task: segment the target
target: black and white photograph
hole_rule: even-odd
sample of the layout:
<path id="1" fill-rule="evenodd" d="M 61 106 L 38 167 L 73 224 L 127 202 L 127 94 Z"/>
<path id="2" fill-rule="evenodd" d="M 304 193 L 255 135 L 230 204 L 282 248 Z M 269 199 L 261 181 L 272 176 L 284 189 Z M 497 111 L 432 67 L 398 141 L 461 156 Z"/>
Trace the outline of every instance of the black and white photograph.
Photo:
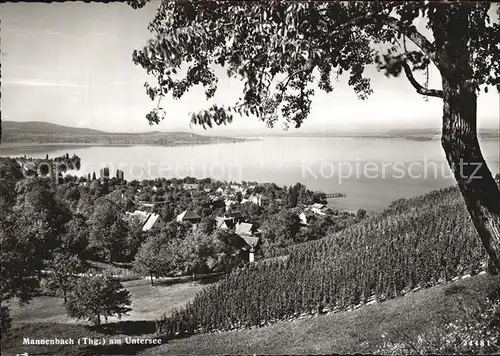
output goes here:
<path id="1" fill-rule="evenodd" d="M 475 355 L 500 354 L 500 3 L 487 1 L 230 1 L 202 0 L 52 1 L 0 2 L 0 216 L 1 356 L 202 355 Z"/>

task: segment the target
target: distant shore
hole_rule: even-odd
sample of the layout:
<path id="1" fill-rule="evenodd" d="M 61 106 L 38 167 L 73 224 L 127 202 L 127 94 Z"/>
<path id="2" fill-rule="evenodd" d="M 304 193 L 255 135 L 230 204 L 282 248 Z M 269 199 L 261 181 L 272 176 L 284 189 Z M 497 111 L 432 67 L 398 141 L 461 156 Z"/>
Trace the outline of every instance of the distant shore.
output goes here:
<path id="1" fill-rule="evenodd" d="M 192 146 L 212 144 L 237 143 L 255 141 L 260 139 L 239 139 L 234 141 L 230 140 L 224 141 L 214 141 L 193 143 L 195 142 L 178 143 L 164 144 L 166 145 L 158 144 L 134 143 L 90 143 L 68 142 L 2 142 L 0 146 L 0 156 L 6 156 L 40 152 L 45 153 L 46 150 L 63 149 L 88 148 L 95 147 L 127 147 L 140 146 L 163 147 Z"/>

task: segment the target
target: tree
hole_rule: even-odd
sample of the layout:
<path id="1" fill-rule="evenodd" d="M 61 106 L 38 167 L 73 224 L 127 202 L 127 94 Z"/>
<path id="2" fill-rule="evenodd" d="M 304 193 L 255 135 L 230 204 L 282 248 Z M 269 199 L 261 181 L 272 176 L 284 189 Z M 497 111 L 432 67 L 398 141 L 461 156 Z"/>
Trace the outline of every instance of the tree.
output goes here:
<path id="1" fill-rule="evenodd" d="M 127 241 L 127 236 L 129 227 L 122 217 L 122 213 L 117 205 L 105 198 L 96 199 L 94 210 L 90 218 L 89 241 L 89 250 L 93 251 L 96 257 L 108 262 L 113 261 L 119 261 L 123 259 L 125 250 L 123 248 Z"/>
<path id="2" fill-rule="evenodd" d="M 2 303 L 7 300 L 16 297 L 21 305 L 28 302 L 36 295 L 39 284 L 39 273 L 43 266 L 43 259 L 38 247 L 38 243 L 37 226 L 24 230 L 24 234 L 20 232 L 16 216 L 12 215 L 4 219 L 0 219 L 0 259 L 1 263 L 0 274 L 0 286 L 1 290 L 0 299 Z M 11 320 L 8 306 L 2 305 L 0 311 L 1 331 L 4 332 L 10 328 Z"/>
<path id="3" fill-rule="evenodd" d="M 142 229 L 142 224 L 136 221 L 131 221 L 133 222 L 129 222 L 129 226 L 127 235 L 126 240 L 126 246 L 123 246 L 124 250 L 123 256 L 125 261 L 132 261 L 137 252 L 141 245 L 146 239 L 147 235 Z"/>
<path id="4" fill-rule="evenodd" d="M 16 205 L 13 207 L 11 217 L 13 222 L 12 231 L 16 236 L 22 236 L 23 241 L 28 247 L 36 260 L 43 262 L 39 264 L 39 274 L 41 274 L 44 260 L 50 259 L 53 250 L 57 248 L 61 243 L 61 239 L 65 232 L 65 225 L 71 218 L 70 212 L 61 204 L 55 200 L 55 194 L 49 180 L 45 178 L 33 178 L 23 180 L 17 184 L 17 197 Z"/>
<path id="5" fill-rule="evenodd" d="M 75 285 L 78 278 L 78 274 L 83 273 L 86 269 L 85 265 L 82 262 L 76 255 L 73 255 L 63 250 L 55 253 L 53 257 L 49 262 L 47 267 L 49 272 L 47 279 L 48 283 L 47 285 L 50 290 L 62 292 L 64 300 L 64 303 L 67 303 L 67 295 L 71 288 Z"/>
<path id="6" fill-rule="evenodd" d="M 289 193 L 289 206 L 292 208 L 296 207 L 298 202 L 298 187 L 296 186 L 290 186 Z"/>
<path id="7" fill-rule="evenodd" d="M 227 270 L 235 261 L 235 249 L 231 246 L 225 243 L 218 238 L 216 233 L 211 234 L 207 234 L 199 230 L 188 232 L 186 239 L 182 240 L 176 252 L 179 258 L 176 262 L 177 267 L 183 275 L 189 274 L 215 272 L 222 270 Z"/>
<path id="8" fill-rule="evenodd" d="M 109 275 L 105 275 L 83 276 L 80 278 L 68 296 L 68 300 L 66 304 L 66 309 L 69 316 L 78 319 L 76 320 L 85 319 L 90 321 L 95 325 L 101 325 L 101 317 L 104 317 L 107 323 L 108 317 L 116 315 L 120 319 L 132 309 L 127 306 L 131 305 L 130 293 L 124 288 L 120 281 Z"/>
<path id="9" fill-rule="evenodd" d="M 184 239 L 188 232 L 188 229 L 186 224 L 184 223 L 178 222 L 174 220 L 166 224 L 166 226 L 162 229 L 161 234 L 166 237 L 164 238 L 171 239 L 180 239 L 180 240 Z"/>
<path id="10" fill-rule="evenodd" d="M 74 184 L 70 183 L 66 183 L 64 184 L 58 185 L 56 192 L 56 199 L 67 206 L 71 211 L 75 211 L 79 200 L 80 200 L 80 196 L 81 192 L 78 186 Z M 69 176 L 65 176 L 65 178 Z"/>
<path id="11" fill-rule="evenodd" d="M 286 209 L 283 209 L 278 213 L 268 217 L 268 219 L 264 221 L 261 227 L 262 236 L 265 241 L 270 244 L 275 244 L 278 246 L 285 246 L 295 241 L 296 237 L 300 229 L 300 219 L 298 215 Z"/>
<path id="12" fill-rule="evenodd" d="M 37 272 L 43 267 L 43 261 L 40 253 L 36 252 L 37 246 L 36 241 L 32 241 L 37 238 L 36 234 L 32 233 L 19 234 L 16 224 L 10 220 L 0 220 L 0 241 L 1 245 L 0 254 L 1 266 L 0 271 L 1 281 L 1 300 L 7 300 L 13 297 L 17 297 L 21 303 L 29 301 L 35 293 L 38 285 Z M 32 230 L 36 230 L 35 226 Z"/>
<path id="13" fill-rule="evenodd" d="M 153 285 L 153 277 L 165 276 L 174 271 L 175 267 L 176 257 L 178 254 L 177 248 L 178 244 L 177 240 L 168 239 L 163 235 L 152 235 L 141 245 L 134 259 L 133 265 L 133 269 L 139 273 L 146 276 L 150 276 L 151 285 Z"/>
<path id="14" fill-rule="evenodd" d="M 480 90 L 493 86 L 500 92 L 500 51 L 498 47 L 500 24 L 491 20 L 492 2 L 473 2 L 260 2 L 216 3 L 211 1 L 189 2 L 163 1 L 149 27 L 154 36 L 143 49 L 134 51 L 133 62 L 143 67 L 158 80 L 158 86 L 144 85 L 151 100 L 171 94 L 177 99 L 195 85 L 204 85 L 206 98 L 213 97 L 217 89 L 217 77 L 212 69 L 214 65 L 226 67 L 228 76 L 243 78 L 245 85 L 240 101 L 231 106 L 212 105 L 209 109 L 192 115 L 191 121 L 204 127 L 232 122 L 233 114 L 256 116 L 271 126 L 277 123 L 279 111 L 287 127 L 293 123 L 298 128 L 309 115 L 313 90 L 310 83 L 316 82 L 320 90 L 332 92 L 332 76 L 348 72 L 350 84 L 361 99 L 366 99 L 372 92 L 369 79 L 363 76 L 365 66 L 375 64 L 389 76 L 405 75 L 418 94 L 443 101 L 442 146 L 477 232 L 493 264 L 500 271 L 500 192 L 482 155 L 477 136 L 477 97 Z M 418 82 L 414 75 L 415 71 L 428 70 L 430 65 L 436 66 L 442 78 L 442 89 L 430 89 Z M 151 124 L 158 123 L 164 118 L 164 111 L 159 107 L 145 116 Z M 412 24 L 417 20 L 426 22 L 433 38 L 432 42 Z M 143 7 L 145 0 L 128 0 L 133 7 Z M 188 65 L 185 76 L 180 77 L 178 70 Z M 380 43 L 388 44 L 383 51 Z M 500 6 L 495 13 L 500 17 Z"/>
<path id="15" fill-rule="evenodd" d="M 358 220 L 359 220 L 363 219 L 366 215 L 366 213 L 367 213 L 365 209 L 358 209 L 356 213 L 356 216 Z"/>
<path id="16" fill-rule="evenodd" d="M 212 216 L 208 216 L 204 218 L 203 218 L 198 225 L 197 229 L 201 232 L 208 235 L 212 234 L 215 231 L 216 227 L 216 219 Z"/>
<path id="17" fill-rule="evenodd" d="M 262 212 L 262 208 L 258 205 L 250 201 L 248 201 L 242 204 L 241 203 L 241 207 L 242 219 L 246 222 L 247 222 L 255 224 L 259 224 L 260 222 Z"/>
<path id="18" fill-rule="evenodd" d="M 12 206 L 15 202 L 16 194 L 15 188 L 16 182 L 23 178 L 23 174 L 17 165 L 15 159 L 5 158 L 1 157 L 0 160 L 0 217 L 7 215 Z"/>
<path id="19" fill-rule="evenodd" d="M 77 254 L 81 257 L 83 257 L 88 247 L 88 241 L 89 229 L 84 216 L 79 214 L 75 214 L 71 220 L 65 224 L 64 230 L 65 230 L 64 234 L 61 237 L 60 245 L 65 251 Z"/>
<path id="20" fill-rule="evenodd" d="M 312 197 L 313 203 L 327 204 L 327 202 L 326 193 L 318 191 L 314 192 L 313 191 Z"/>

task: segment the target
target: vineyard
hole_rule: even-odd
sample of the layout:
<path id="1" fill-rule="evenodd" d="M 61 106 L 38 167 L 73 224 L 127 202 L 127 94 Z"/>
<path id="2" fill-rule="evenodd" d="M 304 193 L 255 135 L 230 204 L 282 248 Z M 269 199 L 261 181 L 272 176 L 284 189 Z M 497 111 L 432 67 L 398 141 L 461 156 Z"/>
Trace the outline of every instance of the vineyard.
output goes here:
<path id="1" fill-rule="evenodd" d="M 277 259 L 272 263 L 256 263 L 235 271 L 220 283 L 204 289 L 184 308 L 159 322 L 159 332 L 170 335 L 186 334 L 262 326 L 280 320 L 286 320 L 306 314 L 314 314 L 347 309 L 374 301 L 381 301 L 402 295 L 416 288 L 425 288 L 443 281 L 447 281 L 458 275 L 477 274 L 486 256 L 457 188 L 448 188 L 410 199 L 401 199 L 394 202 L 384 211 L 342 231 L 328 236 L 323 239 L 298 245 L 289 250 L 287 259 Z"/>

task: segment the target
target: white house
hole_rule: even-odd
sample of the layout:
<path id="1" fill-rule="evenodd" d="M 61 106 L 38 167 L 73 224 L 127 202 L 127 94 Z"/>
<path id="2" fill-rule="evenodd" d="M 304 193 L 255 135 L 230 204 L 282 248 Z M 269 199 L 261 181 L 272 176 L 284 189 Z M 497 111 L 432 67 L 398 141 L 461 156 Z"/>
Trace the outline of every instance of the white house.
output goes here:
<path id="1" fill-rule="evenodd" d="M 309 210 L 313 211 L 316 214 L 321 215 L 325 215 L 328 209 L 326 205 L 324 204 L 316 203 L 309 207 Z"/>
<path id="2" fill-rule="evenodd" d="M 142 231 L 148 231 L 158 229 L 162 229 L 166 224 L 164 220 L 157 214 L 143 211 L 137 210 L 132 213 L 127 212 L 125 219 L 129 222 L 135 220 L 139 222 L 142 226 Z"/>

